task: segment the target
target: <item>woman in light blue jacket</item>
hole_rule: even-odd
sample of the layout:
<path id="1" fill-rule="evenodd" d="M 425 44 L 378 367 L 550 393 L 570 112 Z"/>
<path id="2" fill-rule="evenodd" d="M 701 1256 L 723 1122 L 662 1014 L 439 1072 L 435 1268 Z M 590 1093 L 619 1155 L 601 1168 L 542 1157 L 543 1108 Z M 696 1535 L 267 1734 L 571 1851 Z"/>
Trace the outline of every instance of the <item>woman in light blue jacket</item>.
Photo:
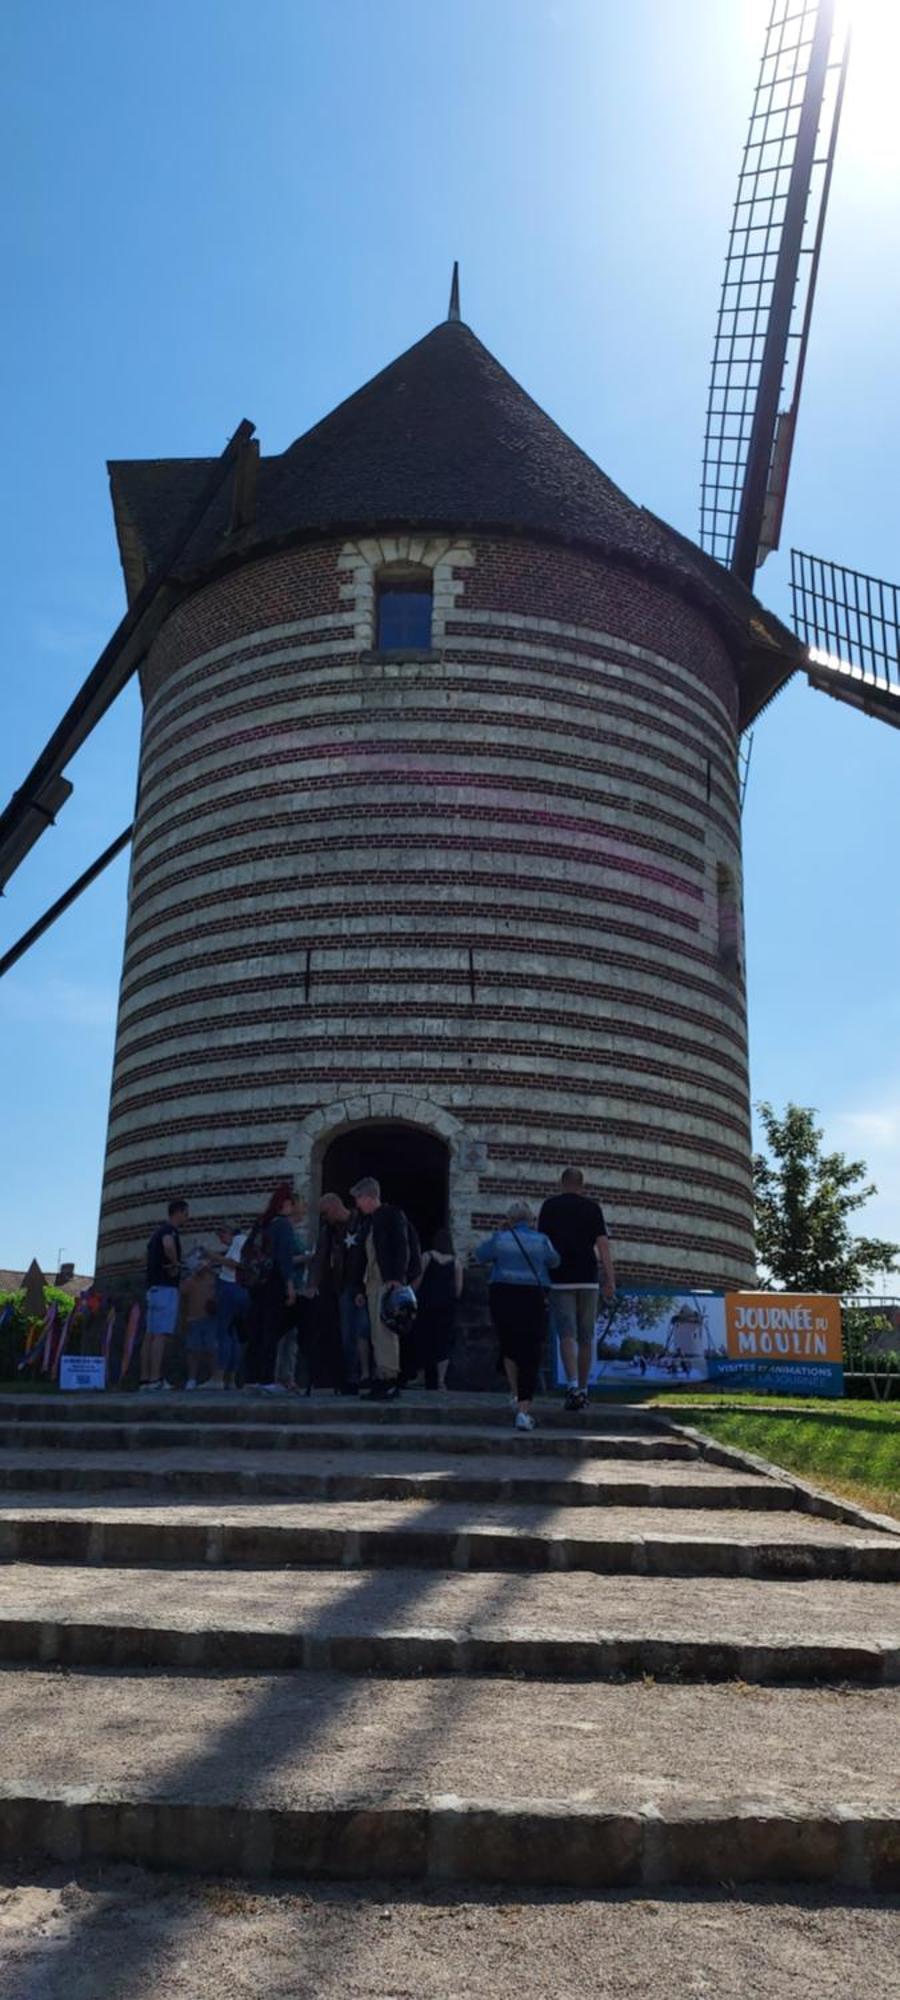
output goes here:
<path id="1" fill-rule="evenodd" d="M 536 1422 L 531 1411 L 546 1326 L 550 1271 L 560 1262 L 560 1255 L 547 1236 L 535 1229 L 530 1204 L 520 1200 L 511 1203 L 502 1226 L 473 1252 L 477 1261 L 490 1265 L 488 1296 L 492 1319 L 499 1338 L 504 1366 L 516 1404 L 515 1429 L 529 1432 Z"/>

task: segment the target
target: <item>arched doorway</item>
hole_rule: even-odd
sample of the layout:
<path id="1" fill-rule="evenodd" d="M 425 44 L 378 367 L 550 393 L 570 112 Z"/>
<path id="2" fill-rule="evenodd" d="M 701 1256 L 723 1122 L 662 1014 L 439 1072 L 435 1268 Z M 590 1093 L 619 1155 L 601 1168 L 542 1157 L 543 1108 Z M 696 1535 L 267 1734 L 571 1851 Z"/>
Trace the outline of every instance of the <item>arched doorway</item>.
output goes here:
<path id="1" fill-rule="evenodd" d="M 413 1125 L 384 1121 L 373 1121 L 341 1131 L 329 1144 L 322 1160 L 321 1192 L 334 1191 L 346 1199 L 353 1184 L 367 1174 L 379 1180 L 383 1199 L 402 1207 L 415 1226 L 424 1249 L 430 1246 L 437 1230 L 449 1221 L 449 1148 L 440 1137 Z"/>

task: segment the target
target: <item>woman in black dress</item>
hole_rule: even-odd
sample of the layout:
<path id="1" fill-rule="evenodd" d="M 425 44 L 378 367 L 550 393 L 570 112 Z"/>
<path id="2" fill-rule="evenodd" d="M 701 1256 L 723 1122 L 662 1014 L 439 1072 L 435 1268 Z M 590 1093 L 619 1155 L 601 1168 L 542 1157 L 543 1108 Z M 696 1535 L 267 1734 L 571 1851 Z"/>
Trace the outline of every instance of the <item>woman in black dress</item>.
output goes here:
<path id="1" fill-rule="evenodd" d="M 456 1307 L 463 1285 L 463 1263 L 455 1254 L 449 1229 L 443 1228 L 437 1232 L 431 1249 L 424 1255 L 421 1275 L 416 1284 L 418 1303 L 417 1331 L 420 1366 L 424 1368 L 425 1389 L 445 1389 L 447 1371 L 451 1350 Z"/>

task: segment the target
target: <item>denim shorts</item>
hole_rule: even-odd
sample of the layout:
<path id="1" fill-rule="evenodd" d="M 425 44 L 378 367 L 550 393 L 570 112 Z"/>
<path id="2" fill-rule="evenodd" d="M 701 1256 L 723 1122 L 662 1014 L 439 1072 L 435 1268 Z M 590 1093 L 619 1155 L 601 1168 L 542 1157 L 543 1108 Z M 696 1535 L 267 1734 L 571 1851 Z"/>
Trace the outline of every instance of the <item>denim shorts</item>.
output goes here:
<path id="1" fill-rule="evenodd" d="M 186 1342 L 187 1351 L 192 1354 L 209 1352 L 217 1348 L 217 1329 L 215 1317 L 211 1315 L 188 1322 Z"/>
<path id="2" fill-rule="evenodd" d="M 165 1285 L 155 1285 L 148 1289 L 146 1299 L 146 1330 L 149 1335 L 171 1337 L 176 1332 L 179 1309 L 179 1292 L 177 1286 Z"/>

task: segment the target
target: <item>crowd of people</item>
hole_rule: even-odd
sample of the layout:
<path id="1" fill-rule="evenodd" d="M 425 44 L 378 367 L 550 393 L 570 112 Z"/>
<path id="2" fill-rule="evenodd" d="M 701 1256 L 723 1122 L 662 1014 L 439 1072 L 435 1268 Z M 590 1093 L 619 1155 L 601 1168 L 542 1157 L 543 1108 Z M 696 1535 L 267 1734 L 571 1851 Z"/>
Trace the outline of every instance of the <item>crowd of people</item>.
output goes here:
<path id="1" fill-rule="evenodd" d="M 427 1389 L 445 1389 L 465 1268 L 445 1227 L 423 1251 L 414 1224 L 399 1205 L 382 1200 L 379 1181 L 366 1175 L 350 1190 L 347 1202 L 335 1191 L 321 1196 L 315 1231 L 308 1229 L 304 1203 L 287 1182 L 280 1183 L 257 1221 L 223 1232 L 215 1245 L 199 1244 L 185 1255 L 181 1243 L 189 1222 L 189 1203 L 176 1197 L 148 1242 L 146 1320 L 140 1367 L 141 1392 L 164 1391 L 171 1346 L 185 1319 L 186 1390 L 242 1390 L 276 1396 L 311 1388 L 318 1368 L 338 1393 L 391 1401 L 420 1378 Z M 536 1220 L 527 1201 L 512 1201 L 499 1227 L 471 1252 L 474 1263 L 487 1267 L 489 1304 L 518 1430 L 534 1428 L 533 1404 L 548 1326 L 558 1341 L 566 1385 L 566 1408 L 576 1411 L 586 1407 L 599 1300 L 616 1297 L 612 1256 L 602 1209 L 585 1191 L 581 1169 L 565 1169 L 559 1192 L 545 1201 Z"/>

